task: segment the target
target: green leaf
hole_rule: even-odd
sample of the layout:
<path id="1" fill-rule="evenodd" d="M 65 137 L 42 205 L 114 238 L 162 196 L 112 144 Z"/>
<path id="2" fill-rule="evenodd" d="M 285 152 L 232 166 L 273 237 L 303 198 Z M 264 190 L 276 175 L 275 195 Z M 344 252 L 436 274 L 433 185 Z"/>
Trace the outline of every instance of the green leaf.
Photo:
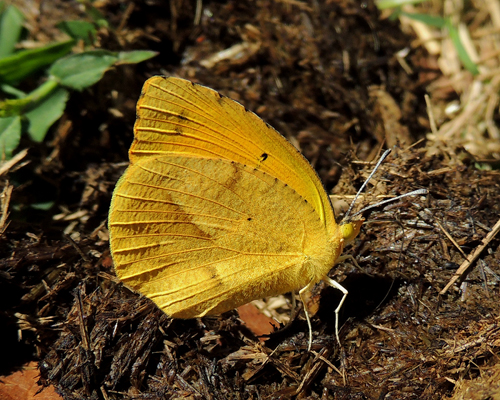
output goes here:
<path id="1" fill-rule="evenodd" d="M 45 211 L 49 210 L 54 206 L 55 202 L 53 201 L 48 201 L 44 202 L 34 203 L 30 204 L 30 207 L 36 210 L 40 210 Z"/>
<path id="2" fill-rule="evenodd" d="M 136 50 L 138 51 L 118 52 L 118 60 L 117 64 L 134 64 L 139 63 L 148 59 L 155 57 L 158 53 L 153 51 L 143 50 Z"/>
<path id="3" fill-rule="evenodd" d="M 376 0 L 375 3 L 379 10 L 380 10 L 399 7 L 410 4 L 418 4 L 426 1 L 428 0 Z"/>
<path id="4" fill-rule="evenodd" d="M 101 79 L 104 73 L 118 61 L 118 56 L 112 52 L 101 50 L 95 50 L 68 56 L 55 62 L 48 72 L 62 85 L 72 89 L 81 90 L 94 84 Z"/>
<path id="5" fill-rule="evenodd" d="M 97 31 L 93 24 L 85 21 L 64 21 L 57 24 L 58 28 L 66 33 L 74 39 L 79 39 L 83 40 L 86 45 L 91 45 L 94 41 L 97 35 Z"/>
<path id="6" fill-rule="evenodd" d="M 45 101 L 60 85 L 53 79 L 49 79 L 27 95 L 19 91 L 19 99 L 7 99 L 3 101 L 0 101 L 0 117 L 5 118 L 23 114 L 26 109 L 35 107 L 41 102 Z M 7 84 L 2 87 L 8 88 Z"/>
<path id="7" fill-rule="evenodd" d="M 441 17 L 431 16 L 426 14 L 408 13 L 400 11 L 400 14 L 412 19 L 419 21 L 431 26 L 441 29 L 446 28 L 459 57 L 464 67 L 474 75 L 479 75 L 479 70 L 477 65 L 473 62 L 462 43 L 458 30 L 455 26 L 453 26 L 450 20 Z"/>
<path id="8" fill-rule="evenodd" d="M 432 16 L 427 14 L 415 13 L 409 13 L 402 11 L 401 10 L 400 14 L 414 20 L 419 21 L 427 25 L 441 29 L 447 26 L 447 20 L 441 17 L 437 16 Z"/>
<path id="9" fill-rule="evenodd" d="M 62 116 L 69 96 L 69 92 L 66 89 L 59 87 L 48 96 L 38 103 L 35 108 L 25 113 L 25 117 L 28 119 L 29 123 L 28 133 L 32 140 L 36 142 L 42 142 L 52 124 Z"/>
<path id="10" fill-rule="evenodd" d="M 99 27 L 104 27 L 109 28 L 109 24 L 102 13 L 96 8 L 92 6 L 87 2 L 85 2 L 86 10 L 87 13 Z"/>
<path id="11" fill-rule="evenodd" d="M 18 116 L 14 117 L 6 118 L 0 118 L 0 159 L 8 159 L 12 157 L 12 153 L 19 144 L 21 135 L 21 118 Z"/>
<path id="12" fill-rule="evenodd" d="M 479 70 L 476 64 L 473 62 L 462 43 L 458 30 L 453 26 L 450 21 L 447 21 L 447 26 L 450 37 L 452 41 L 457 52 L 458 56 L 462 63 L 465 68 L 474 75 L 479 75 Z"/>
<path id="13" fill-rule="evenodd" d="M 12 54 L 15 48 L 16 43 L 19 41 L 23 26 L 24 16 L 16 7 L 11 5 L 12 6 L 7 7 L 0 17 L 0 59 Z"/>
<path id="14" fill-rule="evenodd" d="M 116 53 L 103 50 L 94 50 L 68 56 L 55 62 L 49 71 L 53 79 L 57 80 L 61 85 L 72 89 L 81 90 L 94 84 L 102 78 L 103 74 L 115 64 L 128 63 L 136 63 L 151 58 L 157 54 L 151 51 L 137 51 Z"/>
<path id="15" fill-rule="evenodd" d="M 7 94 L 8 94 L 17 98 L 24 98 L 26 95 L 26 93 L 10 85 L 6 84 L 0 84 L 0 91 L 2 91 Z"/>
<path id="16" fill-rule="evenodd" d="M 19 81 L 23 79 L 32 73 L 51 64 L 68 53 L 74 44 L 74 39 L 68 41 L 52 44 L 40 48 L 20 51 L 10 56 L 0 59 L 0 82 L 11 83 Z"/>
<path id="17" fill-rule="evenodd" d="M 23 111 L 32 101 L 26 97 L 21 99 L 8 99 L 0 102 L 0 118 L 6 118 L 21 115 Z"/>

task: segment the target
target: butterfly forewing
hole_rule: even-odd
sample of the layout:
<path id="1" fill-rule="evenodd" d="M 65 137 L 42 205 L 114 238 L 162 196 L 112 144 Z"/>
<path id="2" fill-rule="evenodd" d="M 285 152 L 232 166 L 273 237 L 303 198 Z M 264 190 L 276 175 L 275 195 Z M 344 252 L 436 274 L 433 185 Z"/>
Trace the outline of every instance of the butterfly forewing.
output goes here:
<path id="1" fill-rule="evenodd" d="M 312 206 L 327 227 L 335 226 L 333 211 L 328 198 L 317 175 L 304 157 L 282 136 L 253 113 L 247 110 L 238 103 L 210 89 L 179 78 L 153 77 L 147 81 L 137 107 L 137 119 L 135 127 L 135 140 L 130 151 L 130 159 L 133 164 L 143 157 L 170 155 L 198 156 L 204 158 L 224 159 L 259 169 L 289 185 Z"/>

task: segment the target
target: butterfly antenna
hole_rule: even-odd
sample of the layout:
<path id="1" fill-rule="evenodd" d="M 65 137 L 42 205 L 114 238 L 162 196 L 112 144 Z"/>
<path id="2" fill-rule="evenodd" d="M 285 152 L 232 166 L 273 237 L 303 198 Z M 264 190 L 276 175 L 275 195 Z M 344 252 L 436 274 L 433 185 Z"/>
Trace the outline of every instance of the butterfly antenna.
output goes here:
<path id="1" fill-rule="evenodd" d="M 354 217 L 360 214 L 369 209 L 375 208 L 388 203 L 393 202 L 405 197 L 410 196 L 421 195 L 428 194 L 428 190 L 426 189 L 419 189 L 417 190 L 403 194 L 394 198 L 387 199 L 378 203 L 368 206 L 359 211 L 352 215 L 352 217 Z"/>
<path id="2" fill-rule="evenodd" d="M 390 153 L 392 151 L 391 149 L 387 149 L 382 155 L 367 179 L 366 179 L 361 187 L 358 191 L 343 219 L 343 221 L 347 221 L 349 215 L 352 210 L 357 199 L 368 183 L 380 166 L 381 164 Z M 359 212 L 355 214 L 355 215 L 359 214 Z"/>

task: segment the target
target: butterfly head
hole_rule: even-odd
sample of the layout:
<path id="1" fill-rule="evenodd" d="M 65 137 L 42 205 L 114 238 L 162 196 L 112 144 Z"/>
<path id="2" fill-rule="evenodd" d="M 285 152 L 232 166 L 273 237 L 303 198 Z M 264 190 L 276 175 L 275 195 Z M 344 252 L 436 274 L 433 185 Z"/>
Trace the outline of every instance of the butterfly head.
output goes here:
<path id="1" fill-rule="evenodd" d="M 343 221 L 340 225 L 341 233 L 344 240 L 344 243 L 347 244 L 354 240 L 360 232 L 361 226 L 365 220 L 363 219 L 358 219 L 356 220 L 351 220 Z"/>

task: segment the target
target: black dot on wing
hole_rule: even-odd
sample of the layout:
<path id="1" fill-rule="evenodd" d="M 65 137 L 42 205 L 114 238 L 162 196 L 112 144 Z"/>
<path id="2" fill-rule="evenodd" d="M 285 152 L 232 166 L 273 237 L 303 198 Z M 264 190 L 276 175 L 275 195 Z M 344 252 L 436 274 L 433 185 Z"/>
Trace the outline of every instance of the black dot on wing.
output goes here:
<path id="1" fill-rule="evenodd" d="M 251 221 L 253 219 L 250 217 L 246 219 L 248 220 L 246 221 Z"/>
<path id="2" fill-rule="evenodd" d="M 264 161 L 268 158 L 268 154 L 266 153 L 262 153 L 260 157 L 262 162 Z"/>

